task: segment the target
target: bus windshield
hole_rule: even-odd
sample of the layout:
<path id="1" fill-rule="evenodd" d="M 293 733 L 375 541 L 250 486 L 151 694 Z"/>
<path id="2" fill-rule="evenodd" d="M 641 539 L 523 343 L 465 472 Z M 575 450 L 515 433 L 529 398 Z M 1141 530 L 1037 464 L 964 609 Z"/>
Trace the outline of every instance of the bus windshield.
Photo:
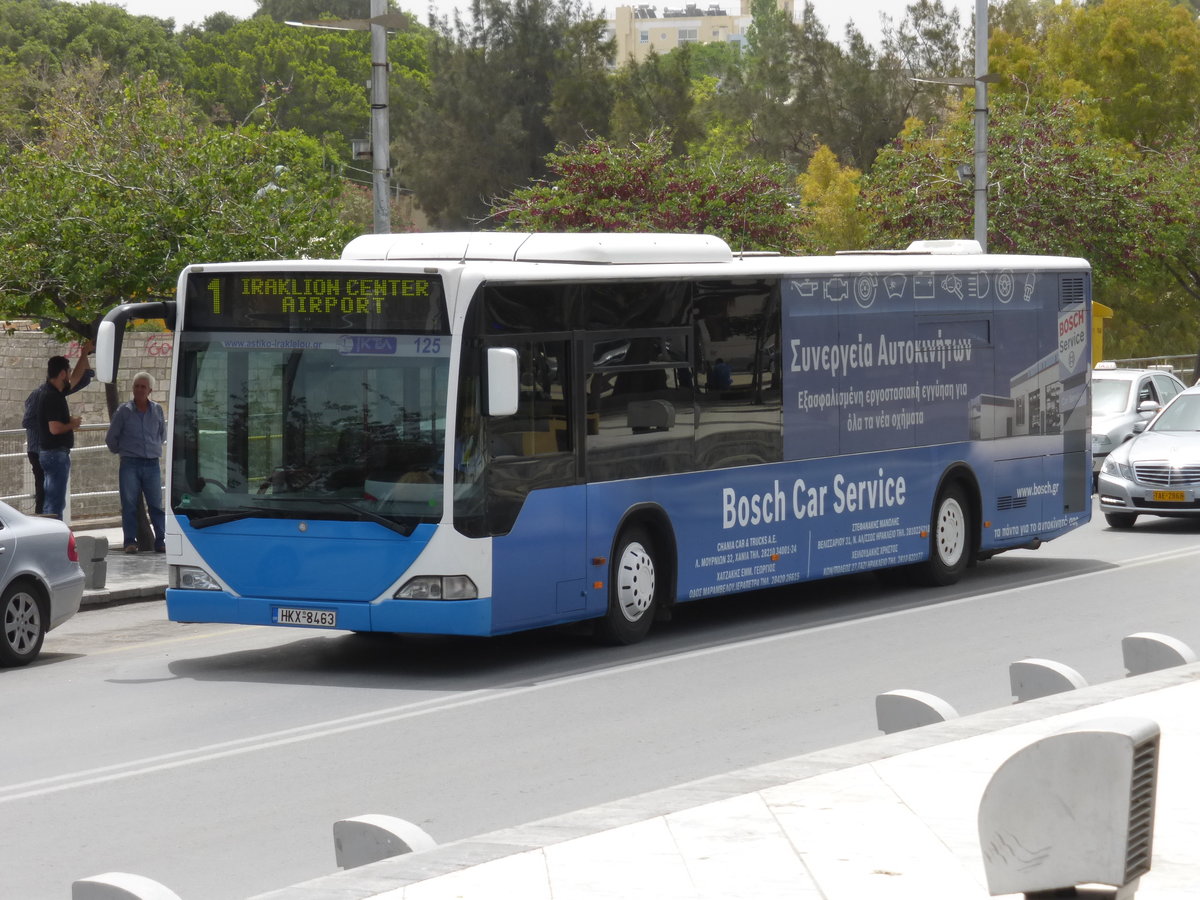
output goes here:
<path id="1" fill-rule="evenodd" d="M 449 340 L 440 336 L 361 334 L 283 334 L 260 332 L 183 332 L 174 413 L 172 510 L 198 527 L 249 517 L 371 519 L 403 531 L 441 518 L 446 396 L 449 373 Z"/>

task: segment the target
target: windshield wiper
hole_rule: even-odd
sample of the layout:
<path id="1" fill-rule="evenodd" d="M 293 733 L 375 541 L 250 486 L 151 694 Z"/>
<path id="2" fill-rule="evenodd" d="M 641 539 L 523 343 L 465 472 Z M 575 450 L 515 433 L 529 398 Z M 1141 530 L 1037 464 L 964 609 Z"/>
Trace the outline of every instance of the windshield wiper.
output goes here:
<path id="1" fill-rule="evenodd" d="M 309 504 L 309 508 L 303 511 L 304 515 L 311 518 L 323 518 L 321 507 L 335 505 L 358 517 L 381 525 L 406 537 L 411 536 L 417 523 L 401 522 L 357 506 L 348 501 L 331 498 L 315 500 L 311 498 L 270 496 L 265 502 L 292 504 L 300 503 Z M 226 510 L 200 511 L 189 511 L 192 528 L 205 528 L 253 517 L 270 518 L 293 518 L 297 514 L 295 510 L 253 506 L 241 506 Z"/>
<path id="2" fill-rule="evenodd" d="M 190 510 L 183 514 L 187 515 L 193 528 L 199 529 L 227 523 L 253 517 L 272 518 L 285 518 L 291 516 L 288 512 L 261 507 L 242 506 L 220 511 Z"/>
<path id="3" fill-rule="evenodd" d="M 368 520 L 377 523 L 406 537 L 411 536 L 416 527 L 416 523 L 411 524 L 400 522 L 366 509 L 354 505 L 350 501 L 340 500 L 328 500 L 323 502 L 335 503 L 340 506 L 355 513 Z"/>

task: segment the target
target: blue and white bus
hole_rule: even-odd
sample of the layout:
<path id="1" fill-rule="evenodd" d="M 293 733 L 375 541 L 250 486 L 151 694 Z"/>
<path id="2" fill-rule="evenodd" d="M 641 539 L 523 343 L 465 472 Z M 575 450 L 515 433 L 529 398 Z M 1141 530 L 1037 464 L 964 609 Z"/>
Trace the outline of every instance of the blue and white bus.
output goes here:
<path id="1" fill-rule="evenodd" d="M 906 251 L 811 257 L 735 254 L 721 240 L 699 235 L 449 233 L 364 236 L 349 243 L 340 259 L 193 265 L 181 272 L 175 301 L 117 307 L 100 328 L 100 377 L 112 380 L 127 319 L 162 316 L 176 332 L 170 398 L 167 608 L 171 619 L 379 632 L 491 635 L 587 619 L 614 642 L 636 642 L 677 603 L 871 570 L 900 569 L 927 585 L 953 584 L 968 565 L 1008 549 L 1036 547 L 1090 519 L 1090 268 L 1082 259 L 982 254 L 974 242 L 919 242 Z"/>

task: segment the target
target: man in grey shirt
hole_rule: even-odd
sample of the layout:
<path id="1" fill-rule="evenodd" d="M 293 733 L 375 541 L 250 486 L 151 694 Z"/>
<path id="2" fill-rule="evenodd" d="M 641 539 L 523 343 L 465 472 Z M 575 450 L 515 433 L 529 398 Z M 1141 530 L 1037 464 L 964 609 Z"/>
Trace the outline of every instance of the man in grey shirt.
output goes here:
<path id="1" fill-rule="evenodd" d="M 106 434 L 106 443 L 110 451 L 120 455 L 119 483 L 124 553 L 138 553 L 137 507 L 139 494 L 144 497 L 154 534 L 154 548 L 156 552 L 165 552 L 165 516 L 162 499 L 160 460 L 166 438 L 164 413 L 160 405 L 148 397 L 155 386 L 153 377 L 144 371 L 134 375 L 132 389 L 133 399 L 118 406 Z"/>

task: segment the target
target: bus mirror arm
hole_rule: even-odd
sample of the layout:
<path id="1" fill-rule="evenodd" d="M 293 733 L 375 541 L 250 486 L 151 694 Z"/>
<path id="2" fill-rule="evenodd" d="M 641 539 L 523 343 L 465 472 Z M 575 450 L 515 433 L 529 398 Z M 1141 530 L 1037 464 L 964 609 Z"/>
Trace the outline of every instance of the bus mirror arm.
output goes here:
<path id="1" fill-rule="evenodd" d="M 129 319 L 162 319 L 169 330 L 174 330 L 176 318 L 176 303 L 172 301 L 149 302 L 124 304 L 109 311 L 100 324 L 96 337 L 95 368 L 98 380 L 104 383 L 110 383 L 116 380 L 125 329 Z"/>
<path id="2" fill-rule="evenodd" d="M 520 385 L 519 357 L 515 348 L 497 347 L 487 348 L 487 414 L 491 416 L 506 416 L 515 414 L 518 408 Z"/>

